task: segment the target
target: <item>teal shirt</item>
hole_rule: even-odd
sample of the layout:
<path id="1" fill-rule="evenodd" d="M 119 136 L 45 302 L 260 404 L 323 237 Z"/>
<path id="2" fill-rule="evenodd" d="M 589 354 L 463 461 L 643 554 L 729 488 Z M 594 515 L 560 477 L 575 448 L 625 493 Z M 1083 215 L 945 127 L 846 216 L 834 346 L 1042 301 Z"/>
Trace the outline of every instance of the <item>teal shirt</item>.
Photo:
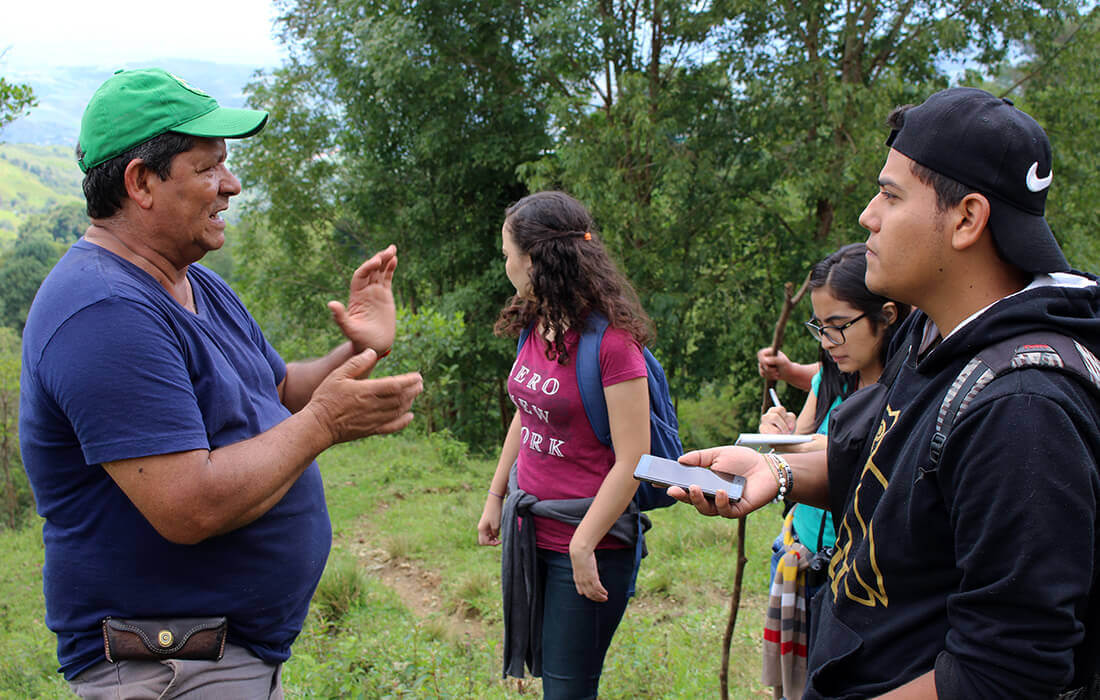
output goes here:
<path id="1" fill-rule="evenodd" d="M 823 547 L 833 546 L 836 539 L 834 525 L 831 515 L 820 509 L 807 505 L 799 504 L 794 507 L 793 525 L 795 532 L 802 544 L 812 551 L 816 551 L 819 535 L 822 525 L 822 517 L 824 513 L 824 534 L 821 539 Z M 828 435 L 829 416 L 841 402 L 841 398 L 837 397 L 829 409 L 829 413 L 816 432 L 823 435 Z M 817 396 L 822 379 L 822 374 L 820 370 L 812 379 L 812 390 Z"/>

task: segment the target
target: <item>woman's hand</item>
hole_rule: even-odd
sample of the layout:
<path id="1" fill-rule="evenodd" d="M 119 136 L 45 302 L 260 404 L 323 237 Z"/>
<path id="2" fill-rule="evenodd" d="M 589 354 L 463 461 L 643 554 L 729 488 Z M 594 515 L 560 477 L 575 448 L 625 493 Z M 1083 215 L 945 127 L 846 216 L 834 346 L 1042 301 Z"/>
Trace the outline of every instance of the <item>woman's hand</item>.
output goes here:
<path id="1" fill-rule="evenodd" d="M 789 411 L 782 406 L 774 406 L 761 416 L 758 432 L 768 434 L 791 434 L 795 432 L 797 418 L 796 414 Z"/>
<path id="2" fill-rule="evenodd" d="M 608 595 L 599 578 L 597 563 L 594 550 L 588 550 L 575 547 L 571 544 L 570 549 L 570 555 L 575 586 L 579 594 L 595 602 L 604 602 L 608 601 Z"/>
<path id="3" fill-rule="evenodd" d="M 497 496 L 489 493 L 480 519 L 477 526 L 478 536 L 478 544 L 485 546 L 496 546 L 501 544 L 500 533 L 501 516 L 503 500 Z"/>

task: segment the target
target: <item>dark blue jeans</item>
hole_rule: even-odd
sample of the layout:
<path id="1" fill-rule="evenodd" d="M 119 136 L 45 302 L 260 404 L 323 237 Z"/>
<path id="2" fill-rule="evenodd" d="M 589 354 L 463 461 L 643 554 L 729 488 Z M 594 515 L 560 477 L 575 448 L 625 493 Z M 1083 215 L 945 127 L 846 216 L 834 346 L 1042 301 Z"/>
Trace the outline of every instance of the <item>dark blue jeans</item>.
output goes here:
<path id="1" fill-rule="evenodd" d="M 573 579 L 571 560 L 567 554 L 538 549 L 539 576 L 544 581 L 543 650 L 542 679 L 544 700 L 584 700 L 597 698 L 599 681 L 606 652 L 628 602 L 627 593 L 632 578 L 634 549 L 610 550 L 597 550 L 596 555 L 600 581 L 609 594 L 606 602 L 594 602 L 578 594 Z"/>

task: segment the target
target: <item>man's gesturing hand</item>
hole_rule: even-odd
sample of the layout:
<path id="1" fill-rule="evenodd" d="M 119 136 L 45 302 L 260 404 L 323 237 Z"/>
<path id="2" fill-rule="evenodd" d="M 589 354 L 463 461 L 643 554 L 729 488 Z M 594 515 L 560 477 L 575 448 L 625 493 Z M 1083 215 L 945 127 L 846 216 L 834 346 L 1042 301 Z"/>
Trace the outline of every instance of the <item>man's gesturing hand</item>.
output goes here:
<path id="1" fill-rule="evenodd" d="M 334 320 L 348 339 L 352 341 L 354 352 L 360 352 L 370 347 L 382 353 L 390 349 L 395 338 L 395 306 L 392 290 L 392 278 L 397 265 L 396 246 L 390 245 L 361 264 L 351 278 L 347 306 L 337 301 L 327 302 Z"/>
<path id="2" fill-rule="evenodd" d="M 413 417 L 410 409 L 414 399 L 424 388 L 419 372 L 375 379 L 368 378 L 379 357 L 372 348 L 353 356 L 330 373 L 317 388 L 306 407 L 331 435 L 333 445 L 371 435 L 397 432 L 407 426 Z"/>

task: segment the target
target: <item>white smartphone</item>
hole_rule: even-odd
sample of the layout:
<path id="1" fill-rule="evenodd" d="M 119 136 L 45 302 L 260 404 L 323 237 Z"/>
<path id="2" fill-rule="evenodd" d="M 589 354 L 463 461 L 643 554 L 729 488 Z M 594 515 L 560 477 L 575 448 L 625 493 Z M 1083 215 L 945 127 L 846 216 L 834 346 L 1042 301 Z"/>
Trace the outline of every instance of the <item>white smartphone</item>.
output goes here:
<path id="1" fill-rule="evenodd" d="M 745 483 L 744 477 L 719 473 L 706 468 L 683 465 L 676 461 L 645 454 L 641 458 L 634 472 L 634 477 L 641 481 L 645 481 L 660 487 L 679 486 L 687 490 L 691 484 L 699 485 L 706 498 L 713 500 L 718 489 L 726 491 L 731 502 L 741 499 Z"/>

